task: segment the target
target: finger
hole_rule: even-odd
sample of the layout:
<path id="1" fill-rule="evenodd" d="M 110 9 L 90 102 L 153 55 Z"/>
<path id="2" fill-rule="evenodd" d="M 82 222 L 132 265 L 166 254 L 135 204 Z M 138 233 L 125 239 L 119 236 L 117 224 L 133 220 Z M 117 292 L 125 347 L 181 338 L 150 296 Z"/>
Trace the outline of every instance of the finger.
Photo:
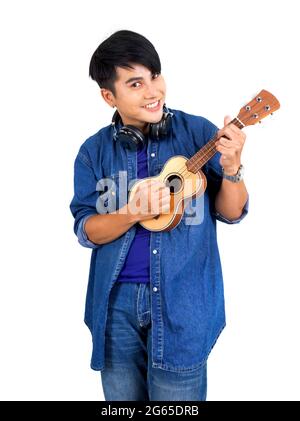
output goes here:
<path id="1" fill-rule="evenodd" d="M 230 130 L 233 130 L 231 131 L 237 134 L 244 134 L 241 129 L 240 129 L 236 126 L 233 124 L 231 124 L 227 126 Z"/>
<path id="2" fill-rule="evenodd" d="M 153 185 L 158 182 L 157 181 L 157 180 L 151 178 L 147 180 L 147 184 L 152 185 Z"/>
<path id="3" fill-rule="evenodd" d="M 232 120 L 232 118 L 228 115 L 227 114 L 224 118 L 224 126 L 228 125 Z"/>
<path id="4" fill-rule="evenodd" d="M 222 147 L 229 150 L 230 148 L 231 150 L 231 141 L 227 140 L 229 139 L 220 138 L 220 139 L 216 144 L 216 149 L 219 150 L 219 149 L 217 148 Z"/>
<path id="5" fill-rule="evenodd" d="M 228 126 L 222 129 L 223 133 L 223 136 L 228 137 L 230 139 L 235 136 L 236 136 L 237 133 L 236 132 L 232 127 L 232 125 L 231 125 L 229 126 Z"/>
<path id="6" fill-rule="evenodd" d="M 230 158 L 228 157 L 234 157 L 238 151 L 234 149 L 228 148 L 221 145 L 220 144 L 217 148 L 216 147 L 217 151 L 221 153 L 223 156 L 223 153 L 226 157 Z"/>
<path id="7" fill-rule="evenodd" d="M 166 204 L 170 203 L 170 198 L 166 197 L 162 197 L 164 198 L 161 198 L 161 202 L 162 204 Z"/>
<path id="8" fill-rule="evenodd" d="M 169 213 L 170 211 L 170 206 L 169 204 L 166 204 L 162 205 L 161 209 L 161 213 Z"/>
<path id="9" fill-rule="evenodd" d="M 165 184 L 161 181 L 157 179 L 149 178 L 147 181 L 146 179 L 147 183 L 147 184 L 152 185 L 163 185 Z"/>
<path id="10" fill-rule="evenodd" d="M 155 188 L 160 188 L 162 189 L 166 187 L 165 183 L 164 183 L 161 181 L 157 181 L 153 184 Z"/>
<path id="11" fill-rule="evenodd" d="M 230 140 L 232 136 L 233 134 L 234 136 L 234 132 L 232 132 L 232 130 L 227 127 L 226 127 L 222 128 L 222 129 L 218 131 L 217 137 L 218 139 L 222 137 L 228 138 Z"/>
<path id="12" fill-rule="evenodd" d="M 224 137 L 229 139 L 230 140 L 236 140 L 242 142 L 240 143 L 244 143 L 246 138 L 246 136 L 244 132 L 237 128 L 231 128 L 231 126 L 225 128 L 220 130 L 218 133 L 218 138 Z"/>
<path id="13" fill-rule="evenodd" d="M 157 192 L 165 188 L 165 187 L 164 183 L 159 182 L 155 181 L 154 183 L 150 183 L 148 187 L 151 192 Z"/>
<path id="14" fill-rule="evenodd" d="M 225 126 L 230 129 L 235 133 L 241 135 L 243 138 L 245 135 L 239 127 L 238 128 L 235 124 L 231 123 L 232 119 L 230 116 L 226 116 L 224 119 L 224 126 Z"/>
<path id="15" fill-rule="evenodd" d="M 218 139 L 217 146 L 219 145 L 223 145 L 224 146 L 229 147 L 232 141 L 224 137 L 220 137 L 222 138 Z"/>
<path id="16" fill-rule="evenodd" d="M 216 146 L 221 145 L 230 149 L 235 149 L 239 150 L 241 147 L 241 143 L 235 140 L 229 140 L 225 138 L 221 137 L 216 143 Z"/>

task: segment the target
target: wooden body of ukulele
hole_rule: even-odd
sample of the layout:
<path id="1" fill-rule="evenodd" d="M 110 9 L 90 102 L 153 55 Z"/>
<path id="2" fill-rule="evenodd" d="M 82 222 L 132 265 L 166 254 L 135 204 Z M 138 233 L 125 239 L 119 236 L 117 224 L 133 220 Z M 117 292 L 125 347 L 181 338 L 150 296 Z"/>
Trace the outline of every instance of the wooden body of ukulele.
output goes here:
<path id="1" fill-rule="evenodd" d="M 140 180 L 134 184 L 130 192 L 129 199 L 130 200 L 136 192 L 139 187 L 150 179 L 157 180 L 163 182 L 166 186 L 170 188 L 170 213 L 161 214 L 151 219 L 141 221 L 140 224 L 145 228 L 152 231 L 168 231 L 174 228 L 180 223 L 186 202 L 201 195 L 205 192 L 207 183 L 204 173 L 200 170 L 195 173 L 188 171 L 186 165 L 188 159 L 183 156 L 176 156 L 169 159 L 165 164 L 160 174 L 154 177 L 150 177 Z"/>

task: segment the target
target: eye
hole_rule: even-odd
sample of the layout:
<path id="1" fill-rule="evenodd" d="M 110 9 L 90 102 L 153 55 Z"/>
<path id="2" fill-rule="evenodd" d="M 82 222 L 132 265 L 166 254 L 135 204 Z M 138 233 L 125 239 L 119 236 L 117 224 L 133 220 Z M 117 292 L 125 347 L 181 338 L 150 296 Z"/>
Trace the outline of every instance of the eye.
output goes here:
<path id="1" fill-rule="evenodd" d="M 135 82 L 130 86 L 136 88 L 140 86 L 142 84 L 139 82 Z"/>
<path id="2" fill-rule="evenodd" d="M 157 72 L 152 74 L 152 78 L 155 79 L 159 77 L 161 75 L 159 74 L 161 73 Z"/>

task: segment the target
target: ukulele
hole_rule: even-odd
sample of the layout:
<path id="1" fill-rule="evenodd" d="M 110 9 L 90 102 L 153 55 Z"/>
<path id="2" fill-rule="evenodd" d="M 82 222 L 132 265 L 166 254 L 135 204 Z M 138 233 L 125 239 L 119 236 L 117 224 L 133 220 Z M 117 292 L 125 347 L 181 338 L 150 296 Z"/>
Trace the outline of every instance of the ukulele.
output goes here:
<path id="1" fill-rule="evenodd" d="M 205 192 L 207 185 L 206 177 L 201 169 L 215 154 L 217 152 L 215 144 L 218 139 L 217 134 L 209 141 L 194 155 L 189 159 L 181 155 L 175 156 L 167 160 L 160 174 L 154 177 L 150 177 L 140 180 L 133 184 L 129 194 L 129 202 L 136 192 L 145 182 L 149 182 L 149 179 L 155 179 L 164 183 L 170 190 L 170 212 L 157 215 L 155 217 L 139 222 L 144 228 L 150 231 L 169 231 L 175 228 L 180 222 L 182 218 L 185 205 L 191 200 L 201 195 Z M 246 105 L 240 109 L 238 116 L 233 119 L 229 124 L 233 124 L 241 129 L 247 126 L 255 124 L 281 107 L 276 97 L 266 90 L 262 90 L 257 96 Z"/>

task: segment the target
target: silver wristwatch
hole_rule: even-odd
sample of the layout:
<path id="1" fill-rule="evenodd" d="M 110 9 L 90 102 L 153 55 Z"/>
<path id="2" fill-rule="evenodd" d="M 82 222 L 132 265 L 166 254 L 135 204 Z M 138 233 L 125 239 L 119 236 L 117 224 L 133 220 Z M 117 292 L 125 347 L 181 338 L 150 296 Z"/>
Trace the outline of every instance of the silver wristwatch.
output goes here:
<path id="1" fill-rule="evenodd" d="M 232 182 L 237 183 L 243 180 L 244 172 L 244 166 L 242 165 L 241 164 L 236 174 L 234 175 L 226 175 L 224 172 L 224 168 L 222 168 L 223 175 L 223 179 L 224 178 Z"/>

